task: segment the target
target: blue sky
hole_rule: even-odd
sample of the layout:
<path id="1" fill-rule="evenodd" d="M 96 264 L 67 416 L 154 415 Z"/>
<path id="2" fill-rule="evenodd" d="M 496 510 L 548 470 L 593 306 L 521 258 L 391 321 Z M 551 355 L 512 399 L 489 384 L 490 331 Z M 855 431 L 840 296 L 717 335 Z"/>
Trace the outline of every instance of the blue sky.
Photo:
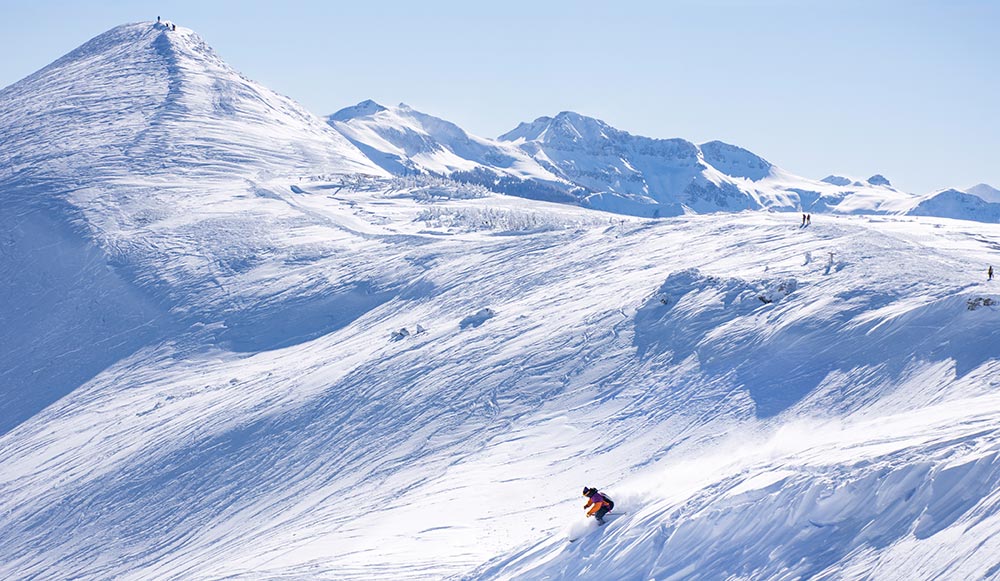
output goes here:
<path id="1" fill-rule="evenodd" d="M 795 173 L 818 178 L 834 172 L 860 177 L 883 172 L 897 187 L 918 193 L 985 182 L 1000 188 L 1000 34 L 1000 1 L 848 1 L 844 2 L 700 0 L 648 2 L 558 2 L 510 0 L 499 2 L 395 2 L 249 1 L 73 2 L 2 0 L 4 32 L 0 39 L 0 86 L 10 85 L 114 25 L 163 17 L 198 31 L 235 69 L 325 115 L 369 97 L 386 104 L 404 103 L 455 122 L 475 134 L 493 137 L 535 117 L 571 110 L 599 118 L 623 130 L 655 137 L 681 137 L 698 142 L 719 139 L 744 147 Z"/>

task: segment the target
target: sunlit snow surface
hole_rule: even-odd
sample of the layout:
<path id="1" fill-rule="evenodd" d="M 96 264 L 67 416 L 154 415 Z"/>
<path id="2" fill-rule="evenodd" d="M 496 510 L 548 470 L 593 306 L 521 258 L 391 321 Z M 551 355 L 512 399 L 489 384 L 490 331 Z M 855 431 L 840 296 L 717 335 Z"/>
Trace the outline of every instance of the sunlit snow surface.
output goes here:
<path id="1" fill-rule="evenodd" d="M 997 540 L 1000 294 L 984 274 L 988 264 L 1000 265 L 997 225 L 943 219 L 820 215 L 802 229 L 799 214 L 748 212 L 645 220 L 509 197 L 433 178 L 390 179 L 320 121 L 224 68 L 223 87 L 203 83 L 217 62 L 187 30 L 164 38 L 182 56 L 137 52 L 137 66 L 191 65 L 172 102 L 150 89 L 150 111 L 168 108 L 158 146 L 140 136 L 145 116 L 119 127 L 136 146 L 181 153 L 94 165 L 122 141 L 96 131 L 56 158 L 73 172 L 32 161 L 50 150 L 25 131 L 1 179 L 0 334 L 0 579 L 462 579 L 976 578 L 997 576 Z M 615 499 L 620 515 L 601 530 L 583 519 L 582 486 L 598 486 Z M 196 135 L 198 109 L 220 92 L 233 95 L 229 128 Z M 3 122 L 63 137 L 59 122 L 36 117 Z M 0 103 L 22 112 L 32 86 L 13 85 Z M 255 150 L 245 141 L 257 126 L 275 145 Z M 228 152 L 235 156 L 224 171 L 208 162 Z M 56 83 L 42 73 L 23 82 Z"/>
<path id="2" fill-rule="evenodd" d="M 338 188 L 328 181 L 271 189 L 286 205 L 270 219 L 296 227 L 271 232 L 272 250 L 247 271 L 216 273 L 217 293 L 184 295 L 184 310 L 199 313 L 166 336 L 122 358 L 0 439 L 4 575 L 13 577 L 236 578 L 436 578 L 460 574 L 509 551 L 513 557 L 472 573 L 472 577 L 640 578 L 847 574 L 884 566 L 888 575 L 984 572 L 995 563 L 992 539 L 996 474 L 996 307 L 967 308 L 969 299 L 997 297 L 982 279 L 989 227 L 956 222 L 822 217 L 806 230 L 785 216 L 746 214 L 643 222 L 509 198 L 431 199 L 427 189 Z M 578 489 L 588 483 L 605 487 L 628 515 L 570 547 L 566 530 L 582 518 Z M 73 341 L 53 344 L 29 336 L 35 348 L 56 355 Z M 495 316 L 461 324 L 485 307 Z M 394 342 L 390 334 L 404 327 L 412 334 Z M 789 295 L 773 290 L 795 280 Z"/>

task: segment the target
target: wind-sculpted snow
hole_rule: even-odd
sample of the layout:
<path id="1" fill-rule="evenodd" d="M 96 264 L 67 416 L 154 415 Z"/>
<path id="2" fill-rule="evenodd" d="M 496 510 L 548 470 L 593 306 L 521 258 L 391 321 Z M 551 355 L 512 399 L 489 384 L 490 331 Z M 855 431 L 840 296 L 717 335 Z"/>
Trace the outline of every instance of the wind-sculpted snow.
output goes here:
<path id="1" fill-rule="evenodd" d="M 623 487 L 655 459 L 668 468 L 683 450 L 769 415 L 779 422 L 820 410 L 827 413 L 916 412 L 935 402 L 984 393 L 998 364 L 988 347 L 996 342 L 994 307 L 966 308 L 980 274 L 952 270 L 960 251 L 936 249 L 945 238 L 953 248 L 982 249 L 977 234 L 920 223 L 836 219 L 802 230 L 793 220 L 749 215 L 730 220 L 698 216 L 655 223 L 628 221 L 521 234 L 484 231 L 425 232 L 417 217 L 430 206 L 456 213 L 513 203 L 503 197 L 436 199 L 405 197 L 399 190 L 346 189 L 336 182 L 297 181 L 297 194 L 273 184 L 270 193 L 314 219 L 313 248 L 281 235 L 272 239 L 273 257 L 251 269 L 218 271 L 219 290 L 185 306 L 206 319 L 114 364 L 0 439 L 4 463 L 2 572 L 26 578 L 67 571 L 84 578 L 294 577 L 299 578 L 442 577 L 467 571 L 504 552 L 556 534 L 578 517 L 575 495 L 581 481 Z M 595 571 L 611 571 L 624 550 L 669 571 L 684 569 L 684 555 L 726 555 L 716 567 L 732 565 L 735 545 L 747 537 L 710 538 L 698 516 L 635 507 L 650 498 L 630 493 L 614 496 L 628 512 L 615 526 L 654 531 L 693 527 L 683 552 L 628 540 L 583 540 Z M 280 274 L 314 286 L 288 285 L 247 312 L 276 318 L 256 328 L 299 340 L 226 336 L 247 329 L 231 322 L 220 296 L 265 296 Z M 786 545 L 794 529 L 766 519 L 755 525 L 770 532 L 744 560 L 770 571 L 754 558 L 780 548 L 792 558 L 805 548 Z M 723 503 L 717 517 L 742 530 L 762 517 Z M 820 565 L 843 562 L 855 537 L 834 535 Z M 342 296 L 343 280 L 382 281 L 377 290 L 353 287 L 367 305 Z M 864 484 L 864 472 L 830 458 L 830 472 Z M 806 474 L 782 491 L 781 504 L 814 487 Z M 300 301 L 314 295 L 331 299 L 297 319 Z M 818 258 L 826 248 L 838 249 L 833 264 Z M 860 351 L 881 345 L 887 360 Z M 535 212 L 565 212 L 565 207 L 538 205 Z M 828 360 L 809 352 L 830 345 Z M 400 328 L 425 331 L 392 337 Z M 847 351 L 834 349 L 873 336 Z M 767 470 L 794 470 L 782 462 Z"/>
<path id="2" fill-rule="evenodd" d="M 869 271 L 866 259 L 848 255 L 824 264 L 804 256 L 802 269 L 815 275 L 805 283 L 785 275 L 755 281 L 705 276 L 694 269 L 673 273 L 637 313 L 635 341 L 640 355 L 665 356 L 676 365 L 692 357 L 700 370 L 731 376 L 737 385 L 744 385 L 753 398 L 759 416 L 770 416 L 786 410 L 808 394 L 848 391 L 859 382 L 867 382 L 874 369 L 890 377 L 904 376 L 930 361 L 952 361 L 959 376 L 979 367 L 993 357 L 994 321 L 961 309 L 970 300 L 966 290 L 958 287 L 937 299 L 910 300 L 893 281 L 871 282 L 859 288 L 843 289 L 840 279 L 847 269 Z M 881 255 L 900 251 L 898 239 L 870 233 L 866 246 Z M 886 387 L 869 384 L 867 397 Z M 934 256 L 924 256 L 925 262 L 937 262 Z M 839 338 L 831 344 L 830 333 Z"/>
<path id="3" fill-rule="evenodd" d="M 648 220 L 496 194 L 485 187 L 432 176 L 386 177 L 296 107 L 234 74 L 191 34 L 145 24 L 119 28 L 4 92 L 5 155 L 18 163 L 0 179 L 0 271 L 8 282 L 1 297 L 0 579 L 271 579 L 614 578 L 984 577 L 996 576 L 997 388 L 1000 294 L 986 277 L 987 264 L 1000 264 L 995 225 L 923 217 L 815 215 L 807 227 L 797 214 L 742 212 Z M 108 128 L 58 126 L 42 109 L 22 116 L 50 85 Z M 619 515 L 604 529 L 589 529 L 581 514 L 581 486 L 598 486 L 615 499 Z M 46 151 L 25 127 L 80 142 Z M 606 129 L 584 121 L 571 125 L 588 144 Z M 760 185 L 789 177 L 773 166 Z M 689 148 L 657 143 L 656 155 Z M 568 544 L 567 531 L 586 533 Z"/>
<path id="4" fill-rule="evenodd" d="M 995 395 L 930 407 L 919 413 L 846 423 L 812 420 L 787 425 L 766 439 L 752 435 L 680 461 L 615 496 L 627 500 L 628 515 L 570 545 L 560 536 L 479 570 L 472 578 L 483 579 L 777 579 L 877 578 L 882 579 L 993 578 L 1000 565 L 995 555 L 1000 514 L 996 500 L 1000 481 L 1000 443 L 996 426 L 1000 405 Z"/>
<path id="5" fill-rule="evenodd" d="M 0 215 L 0 276 L 5 281 L 0 287 L 0 347 L 0 398 L 4 403 L 0 421 L 0 434 L 5 433 L 86 382 L 103 369 L 144 346 L 164 340 L 177 330 L 168 311 L 110 270 L 100 249 L 86 243 L 66 224 L 55 219 L 49 209 L 37 208 L 13 212 L 10 205 Z"/>

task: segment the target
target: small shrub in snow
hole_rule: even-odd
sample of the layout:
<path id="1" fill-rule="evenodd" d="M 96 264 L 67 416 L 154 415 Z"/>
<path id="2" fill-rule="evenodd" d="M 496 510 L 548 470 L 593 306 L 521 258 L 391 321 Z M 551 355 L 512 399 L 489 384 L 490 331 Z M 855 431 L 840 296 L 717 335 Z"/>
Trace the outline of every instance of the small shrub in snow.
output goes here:
<path id="1" fill-rule="evenodd" d="M 440 228 L 467 232 L 482 231 L 521 232 L 531 232 L 548 231 L 578 226 L 579 224 L 560 216 L 538 212 L 487 207 L 479 208 L 463 208 L 433 207 L 425 210 L 418 216 L 417 221 L 423 221 L 428 228 Z"/>
<path id="2" fill-rule="evenodd" d="M 971 298 L 967 300 L 967 306 L 968 310 L 975 310 L 981 307 L 988 307 L 995 306 L 998 302 L 989 297 L 977 297 L 975 298 Z"/>
<path id="3" fill-rule="evenodd" d="M 384 178 L 362 174 L 351 174 L 347 175 L 339 174 L 320 174 L 322 175 L 306 176 L 300 178 L 300 182 L 304 181 L 308 184 L 318 183 L 322 183 L 325 188 L 333 188 L 338 191 L 342 189 L 357 191 L 377 191 L 385 188 L 390 181 Z"/>
<path id="4" fill-rule="evenodd" d="M 478 199 L 495 195 L 492 191 L 481 185 L 457 181 L 436 176 L 424 175 L 415 175 L 394 178 L 389 181 L 390 191 L 400 191 L 415 199 L 425 201 L 464 199 Z"/>

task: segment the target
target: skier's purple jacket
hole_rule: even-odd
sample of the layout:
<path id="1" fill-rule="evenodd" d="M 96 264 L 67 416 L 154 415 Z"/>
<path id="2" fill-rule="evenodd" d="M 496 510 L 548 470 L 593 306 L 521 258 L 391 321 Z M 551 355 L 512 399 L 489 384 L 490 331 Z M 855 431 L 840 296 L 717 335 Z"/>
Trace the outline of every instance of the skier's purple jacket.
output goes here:
<path id="1" fill-rule="evenodd" d="M 590 510 L 587 514 L 589 517 L 593 515 L 604 506 L 607 505 L 610 511 L 611 504 L 600 492 L 596 492 L 588 497 L 588 502 L 585 506 L 584 509 L 590 508 Z"/>

